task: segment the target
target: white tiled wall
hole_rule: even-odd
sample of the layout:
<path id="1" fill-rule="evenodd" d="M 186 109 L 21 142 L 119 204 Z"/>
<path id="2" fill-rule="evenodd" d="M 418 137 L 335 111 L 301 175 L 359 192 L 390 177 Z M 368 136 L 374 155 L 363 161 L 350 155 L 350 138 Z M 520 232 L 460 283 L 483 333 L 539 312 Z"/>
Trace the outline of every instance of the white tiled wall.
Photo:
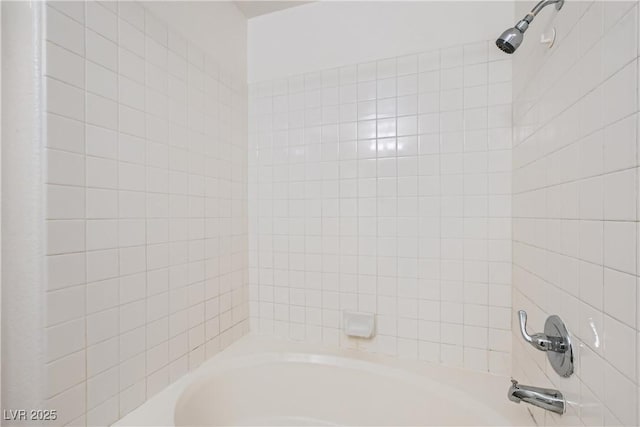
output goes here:
<path id="1" fill-rule="evenodd" d="M 60 411 L 59 424 L 72 423 L 95 425 L 109 424 L 248 331 L 247 281 L 246 124 L 246 75 L 232 73 L 138 3 L 50 2 L 46 8 L 45 72 L 46 98 L 46 172 L 47 360 L 47 405 Z"/>
<path id="2" fill-rule="evenodd" d="M 250 299 L 251 327 L 260 333 L 446 363 L 484 371 L 508 372 L 510 359 L 511 247 L 511 62 L 485 41 L 434 51 L 325 70 L 249 86 L 249 209 Z M 377 313 L 377 336 L 371 341 L 347 340 L 341 329 L 343 309 Z"/>
<path id="3" fill-rule="evenodd" d="M 246 75 L 232 72 L 137 3 L 51 2 L 46 6 L 45 58 L 46 118 L 46 267 L 47 405 L 60 411 L 60 424 L 109 424 L 247 331 L 249 311 L 255 332 L 513 375 L 524 383 L 558 388 L 566 395 L 570 410 L 562 417 L 531 408 L 539 424 L 638 425 L 640 337 L 638 275 L 640 202 L 638 180 L 638 2 L 567 2 L 560 13 L 545 9 L 528 32 L 523 45 L 511 60 L 487 41 L 256 83 L 246 92 Z M 545 355 L 524 344 L 509 315 L 519 309 L 528 310 L 530 331 L 541 329 L 547 314 L 560 314 L 576 340 L 576 374 L 561 380 L 548 365 Z M 377 336 L 371 341 L 346 339 L 341 330 L 343 309 L 377 313 Z M 553 25 L 559 34 L 551 51 L 537 43 L 541 31 Z M 516 1 L 516 15 L 524 15 L 533 3 Z"/>
<path id="4" fill-rule="evenodd" d="M 548 314 L 558 314 L 563 318 L 575 338 L 576 372 L 570 379 L 561 379 L 548 364 L 544 354 L 525 344 L 514 326 L 513 376 L 524 383 L 557 388 L 566 394 L 570 411 L 561 417 L 535 409 L 534 414 L 540 425 L 638 425 L 638 295 L 638 94 L 638 2 L 566 2 L 560 12 L 545 11 L 546 19 L 558 32 L 557 44 L 550 50 L 535 42 L 546 25 L 532 26 L 522 47 L 514 56 L 514 137 L 513 160 L 514 289 L 513 310 L 526 309 L 530 316 L 529 329 L 540 331 Z M 534 3 L 517 2 L 517 15 L 523 15 Z"/>

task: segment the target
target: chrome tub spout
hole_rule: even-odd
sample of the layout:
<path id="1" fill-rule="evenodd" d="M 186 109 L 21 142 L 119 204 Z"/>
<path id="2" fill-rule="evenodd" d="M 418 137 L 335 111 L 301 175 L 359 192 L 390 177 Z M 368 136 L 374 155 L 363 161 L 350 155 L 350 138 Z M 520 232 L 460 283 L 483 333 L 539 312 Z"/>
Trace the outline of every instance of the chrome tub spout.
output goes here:
<path id="1" fill-rule="evenodd" d="M 508 399 L 519 404 L 522 401 L 555 413 L 562 414 L 565 412 L 565 400 L 561 392 L 557 390 L 543 388 L 518 384 L 518 381 L 511 379 L 512 384 L 508 392 Z"/>

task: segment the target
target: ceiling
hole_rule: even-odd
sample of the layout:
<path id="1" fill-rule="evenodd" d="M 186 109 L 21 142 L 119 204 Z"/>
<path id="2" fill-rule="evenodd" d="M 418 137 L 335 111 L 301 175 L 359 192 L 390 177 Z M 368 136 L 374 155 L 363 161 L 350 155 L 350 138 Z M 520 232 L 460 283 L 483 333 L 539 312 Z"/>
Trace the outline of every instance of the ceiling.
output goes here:
<path id="1" fill-rule="evenodd" d="M 296 0 L 284 1 L 273 1 L 269 0 L 255 1 L 247 1 L 239 0 L 234 2 L 235 4 L 248 19 L 258 16 L 297 6 L 309 3 L 313 1 L 300 1 Z"/>

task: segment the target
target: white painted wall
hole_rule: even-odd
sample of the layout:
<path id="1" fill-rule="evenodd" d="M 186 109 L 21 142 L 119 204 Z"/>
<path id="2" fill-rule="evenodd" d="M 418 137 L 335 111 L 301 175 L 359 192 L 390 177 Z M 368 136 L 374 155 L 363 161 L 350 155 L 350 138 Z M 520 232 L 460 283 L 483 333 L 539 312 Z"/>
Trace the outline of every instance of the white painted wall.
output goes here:
<path id="1" fill-rule="evenodd" d="M 514 10 L 512 2 L 441 2 L 420 1 L 416 2 L 317 2 L 250 19 L 248 27 L 248 55 L 249 83 L 383 58 L 421 52 L 443 47 L 491 39 L 504 28 L 513 25 Z"/>
<path id="2" fill-rule="evenodd" d="M 2 318 L 1 313 L 1 308 L 2 282 L 1 253 L 1 244 L 0 247 L 0 356 L 2 353 L 2 344 L 1 321 Z M 1 198 L 1 145 L 0 148 L 0 225 L 1 223 L 1 209 L 2 205 Z M 0 102 L 0 136 L 2 129 L 2 107 Z M 0 83 L 2 80 L 2 57 L 0 54 Z M 2 367 L 0 362 L 0 384 L 2 384 Z M 2 9 L 0 6 L 0 23 L 2 19 Z M 0 100 L 2 99 L 2 94 L 1 83 L 0 86 Z M 2 34 L 0 30 L 0 47 L 2 42 Z M 0 402 L 2 402 L 2 397 L 1 386 L 0 389 Z M 0 232 L 0 242 L 1 240 L 1 230 Z"/>

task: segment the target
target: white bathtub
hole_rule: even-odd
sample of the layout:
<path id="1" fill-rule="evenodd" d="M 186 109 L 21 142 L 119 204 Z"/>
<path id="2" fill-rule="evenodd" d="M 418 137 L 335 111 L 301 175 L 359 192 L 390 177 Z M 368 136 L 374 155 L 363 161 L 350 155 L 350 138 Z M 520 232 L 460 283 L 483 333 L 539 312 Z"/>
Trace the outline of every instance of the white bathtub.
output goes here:
<path id="1" fill-rule="evenodd" d="M 115 424 L 119 426 L 200 425 L 478 425 L 534 425 L 525 405 L 517 405 L 506 400 L 509 378 L 438 366 L 421 362 L 411 362 L 350 351 L 321 349 L 308 345 L 249 336 L 237 342 L 151 399 Z"/>

